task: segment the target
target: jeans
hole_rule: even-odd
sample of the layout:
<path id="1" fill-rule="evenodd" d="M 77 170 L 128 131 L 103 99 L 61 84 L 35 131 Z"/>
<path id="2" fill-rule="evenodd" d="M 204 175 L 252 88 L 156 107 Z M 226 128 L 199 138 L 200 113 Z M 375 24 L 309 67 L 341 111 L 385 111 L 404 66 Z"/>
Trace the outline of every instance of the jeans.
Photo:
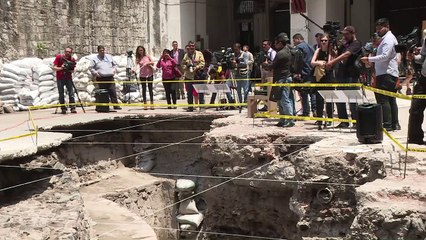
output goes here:
<path id="1" fill-rule="evenodd" d="M 237 92 L 239 103 L 243 103 L 247 102 L 247 99 L 249 87 L 249 82 L 247 76 L 237 75 L 235 77 L 237 84 Z"/>
<path id="2" fill-rule="evenodd" d="M 165 80 L 164 78 L 163 83 L 165 90 L 166 97 L 167 103 L 168 105 L 175 104 L 176 104 L 177 100 L 176 89 L 175 85 L 178 85 L 173 82 L 167 82 L 166 78 Z M 175 79 L 171 79 L 172 81 Z"/>
<path id="3" fill-rule="evenodd" d="M 150 99 L 151 103 L 152 103 L 154 99 L 153 96 L 153 76 L 146 78 L 141 77 L 140 79 L 142 87 L 142 92 L 143 102 L 145 103 L 147 102 L 147 98 L 146 94 L 147 86 L 148 84 L 148 89 L 150 97 Z"/>
<path id="4" fill-rule="evenodd" d="M 279 112 L 280 115 L 294 116 L 294 97 L 292 91 L 290 87 L 281 87 L 282 95 L 280 101 L 278 102 Z M 284 78 L 279 80 L 278 83 L 291 83 L 293 78 L 289 77 L 288 78 Z M 291 123 L 295 121 L 291 119 L 285 120 L 287 119 L 282 119 L 279 121 L 285 124 L 286 123 Z"/>
<path id="5" fill-rule="evenodd" d="M 308 91 L 302 91 L 304 90 L 300 91 L 302 105 L 303 111 L 303 115 L 308 117 L 311 110 L 313 113 L 316 113 L 316 94 Z M 310 104 L 309 101 L 309 97 L 310 99 Z"/>
<path id="6" fill-rule="evenodd" d="M 349 119 L 346 107 L 346 103 L 336 103 L 338 115 L 339 120 L 340 119 Z M 352 120 L 356 120 L 357 118 L 357 103 L 350 103 L 349 105 L 351 113 L 351 116 Z M 343 77 L 337 82 L 342 83 L 358 83 L 358 82 L 357 78 L 353 77 Z M 350 87 L 352 88 L 345 87 L 347 88 L 338 88 L 338 90 L 356 90 L 360 88 L 356 88 Z"/>
<path id="7" fill-rule="evenodd" d="M 59 102 L 62 106 L 61 107 L 62 110 L 67 110 L 67 107 L 63 104 L 65 104 L 65 95 L 64 87 L 66 87 L 68 92 L 70 107 L 71 109 L 75 109 L 75 102 L 74 89 L 72 79 L 58 79 L 57 82 L 58 91 L 59 95 Z"/>
<path id="8" fill-rule="evenodd" d="M 398 115 L 398 108 L 397 103 L 395 97 L 391 97 L 376 93 L 375 95 L 377 103 L 382 106 L 383 118 L 383 128 L 393 128 L 399 124 Z M 396 85 L 397 78 L 393 76 L 388 74 L 384 74 L 376 77 L 377 88 L 392 92 L 397 92 Z"/>
<path id="9" fill-rule="evenodd" d="M 194 89 L 194 85 L 199 83 L 190 82 L 186 82 L 187 94 L 187 101 L 189 105 L 193 105 L 194 103 L 193 93 Z M 199 99 L 199 104 L 205 104 L 204 93 L 198 93 Z M 189 109 L 193 109 L 193 106 L 190 106 Z M 192 79 L 185 79 L 188 80 L 194 80 Z"/>
<path id="10" fill-rule="evenodd" d="M 426 108 L 426 99 L 417 99 L 413 98 L 411 102 L 408 130 L 408 136 L 409 142 L 415 142 L 417 143 L 423 141 L 424 136 L 424 132 L 422 126 L 424 119 L 424 112 Z M 422 77 L 417 83 L 414 87 L 413 94 L 426 94 L 426 77 Z"/>

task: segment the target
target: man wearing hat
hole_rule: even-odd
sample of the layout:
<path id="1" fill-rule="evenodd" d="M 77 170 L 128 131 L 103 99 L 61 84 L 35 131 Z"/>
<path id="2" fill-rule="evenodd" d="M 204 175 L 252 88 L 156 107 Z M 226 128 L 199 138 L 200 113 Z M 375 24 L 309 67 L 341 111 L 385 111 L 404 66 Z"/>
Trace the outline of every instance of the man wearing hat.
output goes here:
<path id="1" fill-rule="evenodd" d="M 326 69 L 331 69 L 337 64 L 339 63 L 336 78 L 337 76 L 337 82 L 342 83 L 358 83 L 360 72 L 358 68 L 355 63 L 357 59 L 362 52 L 362 45 L 360 41 L 356 39 L 356 29 L 352 26 L 346 26 L 341 32 L 343 35 L 343 43 L 338 49 L 338 57 L 337 57 L 326 64 Z M 346 108 L 346 103 L 337 103 L 338 115 L 339 119 L 348 119 L 348 114 Z M 357 119 L 356 114 L 356 103 L 350 103 L 351 118 L 355 120 Z M 350 123 L 343 122 L 336 127 L 339 128 L 348 128 Z M 342 90 L 357 89 L 355 88 L 347 88 L 347 87 Z"/>
<path id="2" fill-rule="evenodd" d="M 286 45 L 289 40 L 287 33 L 280 33 L 275 39 L 274 43 L 277 52 L 274 60 L 270 63 L 264 63 L 262 66 L 267 69 L 273 70 L 273 79 L 274 83 L 291 83 L 292 81 L 290 70 L 291 61 L 291 53 L 290 48 Z M 281 99 L 278 101 L 279 113 L 281 115 L 294 116 L 294 97 L 290 87 L 281 87 L 280 90 Z M 292 127 L 295 125 L 294 120 L 281 119 L 276 126 L 281 127 Z"/>
<path id="3" fill-rule="evenodd" d="M 389 22 L 387 18 L 382 18 L 376 21 L 376 30 L 379 36 L 382 37 L 382 41 L 378 47 L 376 56 L 370 57 L 364 57 L 360 59 L 365 63 L 371 62 L 375 63 L 375 68 L 377 88 L 392 92 L 397 92 L 397 81 L 399 76 L 399 72 L 396 52 L 395 47 L 398 43 L 396 38 L 390 30 Z M 380 94 L 375 94 L 377 103 L 382 106 L 383 118 L 383 127 L 389 131 L 401 129 L 398 118 L 398 108 L 396 98 Z"/>

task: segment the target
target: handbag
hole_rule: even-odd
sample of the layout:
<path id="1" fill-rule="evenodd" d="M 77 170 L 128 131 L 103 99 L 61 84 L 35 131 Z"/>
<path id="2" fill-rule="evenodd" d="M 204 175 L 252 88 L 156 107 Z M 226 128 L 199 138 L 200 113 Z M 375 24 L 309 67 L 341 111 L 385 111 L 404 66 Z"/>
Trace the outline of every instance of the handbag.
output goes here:
<path id="1" fill-rule="evenodd" d="M 271 86 L 271 91 L 270 93 L 269 100 L 273 102 L 277 102 L 281 100 L 282 96 L 282 88 L 278 86 L 273 86 L 272 88 Z"/>
<path id="2" fill-rule="evenodd" d="M 317 83 L 318 82 L 325 76 L 325 68 L 321 66 L 316 66 L 314 70 L 314 75 L 316 79 Z"/>

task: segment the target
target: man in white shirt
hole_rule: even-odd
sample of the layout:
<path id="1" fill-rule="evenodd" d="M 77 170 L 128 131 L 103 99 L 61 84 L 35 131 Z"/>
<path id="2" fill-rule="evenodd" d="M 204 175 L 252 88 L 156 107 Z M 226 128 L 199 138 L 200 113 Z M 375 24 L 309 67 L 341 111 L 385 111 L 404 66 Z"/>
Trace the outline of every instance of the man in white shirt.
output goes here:
<path id="1" fill-rule="evenodd" d="M 375 63 L 376 78 L 377 84 L 377 88 L 392 92 L 397 92 L 397 82 L 399 75 L 397 56 L 395 46 L 399 43 L 390 30 L 389 22 L 387 18 L 382 18 L 376 21 L 376 30 L 379 36 L 382 37 L 382 41 L 378 47 L 376 56 L 368 57 L 363 57 L 361 60 L 365 63 L 371 62 Z M 398 108 L 396 98 L 380 94 L 376 94 L 376 102 L 382 106 L 383 118 L 383 127 L 389 131 L 399 130 L 401 129 L 398 118 Z"/>
<path id="2" fill-rule="evenodd" d="M 268 40 L 264 40 L 262 44 L 263 49 L 266 56 L 266 63 L 270 63 L 274 60 L 276 55 L 276 51 L 275 50 L 271 48 L 271 42 Z M 273 77 L 273 73 L 272 70 L 267 70 L 263 68 L 262 67 L 261 74 L 262 82 L 264 83 L 266 82 L 266 78 L 271 77 Z"/>

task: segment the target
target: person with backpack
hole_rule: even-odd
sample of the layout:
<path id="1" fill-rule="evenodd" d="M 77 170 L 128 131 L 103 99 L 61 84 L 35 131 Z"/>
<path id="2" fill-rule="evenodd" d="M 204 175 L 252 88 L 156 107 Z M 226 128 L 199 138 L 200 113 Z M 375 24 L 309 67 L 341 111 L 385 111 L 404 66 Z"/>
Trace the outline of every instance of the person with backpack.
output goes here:
<path id="1" fill-rule="evenodd" d="M 334 66 L 338 64 L 337 77 L 337 83 L 359 83 L 360 71 L 356 64 L 357 59 L 362 53 L 362 45 L 360 41 L 356 37 L 356 29 L 352 26 L 347 26 L 341 31 L 344 40 L 343 44 L 338 47 L 337 52 L 337 57 L 327 63 L 326 64 L 326 69 L 330 70 L 334 68 Z M 336 103 L 337 107 L 338 115 L 339 119 L 348 119 L 348 114 L 346 108 L 346 103 Z M 357 103 L 350 103 L 350 108 L 352 121 L 357 119 L 356 113 Z M 341 122 L 336 128 L 349 128 L 349 123 L 345 122 Z M 360 88 L 349 88 L 347 87 L 342 90 L 356 90 Z M 357 124 L 353 124 L 354 129 Z"/>
<path id="2" fill-rule="evenodd" d="M 294 50 L 293 51 L 293 77 L 295 82 L 304 83 L 311 83 L 313 78 L 312 71 L 311 61 L 314 54 L 314 49 L 304 41 L 304 37 L 300 33 L 296 33 L 293 37 Z M 302 116 L 310 116 L 310 109 L 315 117 L 316 115 L 316 96 L 314 92 L 309 88 L 300 88 L 299 91 L 301 97 L 302 107 Z M 309 97 L 310 99 L 310 105 L 309 102 Z"/>

